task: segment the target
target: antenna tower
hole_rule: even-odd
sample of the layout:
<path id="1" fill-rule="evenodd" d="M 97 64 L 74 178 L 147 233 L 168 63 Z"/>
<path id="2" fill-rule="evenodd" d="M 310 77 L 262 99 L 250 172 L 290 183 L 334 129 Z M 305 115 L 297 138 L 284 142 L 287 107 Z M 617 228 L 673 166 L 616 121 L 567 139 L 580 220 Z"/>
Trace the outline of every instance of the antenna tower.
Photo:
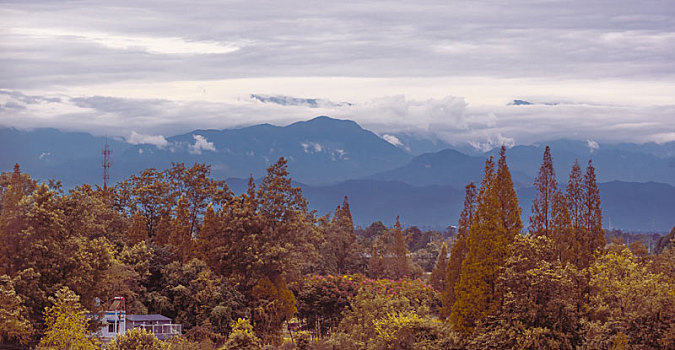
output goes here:
<path id="1" fill-rule="evenodd" d="M 104 159 L 102 164 L 103 170 L 103 187 L 104 191 L 107 191 L 107 185 L 110 178 L 110 174 L 111 158 L 112 150 L 109 146 L 106 138 L 106 142 L 104 148 L 102 152 Z"/>

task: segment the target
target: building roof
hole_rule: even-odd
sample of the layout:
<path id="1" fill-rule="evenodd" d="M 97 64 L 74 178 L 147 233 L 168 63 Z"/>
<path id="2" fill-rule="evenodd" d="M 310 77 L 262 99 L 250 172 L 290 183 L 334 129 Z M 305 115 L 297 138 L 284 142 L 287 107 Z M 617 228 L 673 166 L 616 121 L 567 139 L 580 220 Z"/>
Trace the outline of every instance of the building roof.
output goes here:
<path id="1" fill-rule="evenodd" d="M 129 321 L 134 321 L 138 322 L 143 321 L 166 321 L 171 322 L 171 319 L 165 316 L 158 314 L 146 314 L 142 315 L 126 315 L 126 319 Z"/>

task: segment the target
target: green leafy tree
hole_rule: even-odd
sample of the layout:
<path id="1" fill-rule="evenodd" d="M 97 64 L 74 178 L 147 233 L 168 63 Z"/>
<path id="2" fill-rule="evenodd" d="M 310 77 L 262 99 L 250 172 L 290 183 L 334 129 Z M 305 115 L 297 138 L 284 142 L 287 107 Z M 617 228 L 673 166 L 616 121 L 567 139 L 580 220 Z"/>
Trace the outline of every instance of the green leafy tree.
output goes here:
<path id="1" fill-rule="evenodd" d="M 374 324 L 376 335 L 369 345 L 368 349 L 378 350 L 393 349 L 419 349 L 436 350 L 457 348 L 459 344 L 459 337 L 440 321 L 429 317 L 421 317 L 414 312 L 395 312 L 375 321 Z"/>
<path id="2" fill-rule="evenodd" d="M 239 318 L 232 328 L 232 331 L 223 347 L 219 348 L 219 350 L 258 350 L 262 348 L 262 341 L 256 336 L 250 323 L 247 319 L 243 319 Z"/>
<path id="3" fill-rule="evenodd" d="M 634 256 L 626 246 L 613 244 L 606 252 L 597 258 L 589 268 L 591 293 L 587 308 L 590 310 L 589 321 L 585 326 L 586 330 L 585 346 L 589 348 L 609 348 L 613 343 L 624 342 L 617 337 L 625 337 L 629 346 L 633 348 L 667 348 L 672 346 L 675 333 L 675 297 L 673 280 L 660 273 L 653 273 Z"/>
<path id="4" fill-rule="evenodd" d="M 144 328 L 138 327 L 127 331 L 122 335 L 117 336 L 114 342 L 107 346 L 105 350 L 161 350 L 169 348 L 164 344 L 151 332 L 146 331 Z"/>
<path id="5" fill-rule="evenodd" d="M 265 343 L 270 343 L 277 344 L 280 342 L 281 330 L 283 323 L 293 317 L 297 310 L 295 296 L 287 286 L 285 281 L 281 276 L 277 276 L 273 281 L 266 276 L 257 283 L 252 290 L 252 295 L 255 301 L 253 313 L 254 317 L 254 326 L 256 331 L 262 338 Z"/>
<path id="6" fill-rule="evenodd" d="M 348 309 L 351 300 L 357 293 L 364 278 L 360 275 L 330 275 L 326 276 L 316 275 L 309 275 L 292 287 L 297 299 L 298 316 L 307 326 L 312 327 L 318 326 L 319 336 L 323 336 L 335 329 L 341 320 L 344 312 Z"/>
<path id="7" fill-rule="evenodd" d="M 242 316 L 245 302 L 243 296 L 227 281 L 214 274 L 202 260 L 193 259 L 183 265 L 178 261 L 173 261 L 161 269 L 161 282 L 149 289 L 149 308 L 151 312 L 163 314 L 182 324 L 185 331 L 188 332 L 193 328 L 209 323 L 215 332 L 221 334 L 226 333 L 228 325 L 238 316 Z M 208 336 L 217 337 L 217 335 L 204 334 Z"/>
<path id="8" fill-rule="evenodd" d="M 142 216 L 145 220 L 146 232 L 146 236 L 154 238 L 157 233 L 157 228 L 161 219 L 168 216 L 175 200 L 172 195 L 169 182 L 164 172 L 159 171 L 153 168 L 143 170 L 139 175 L 132 175 L 128 181 L 122 182 L 116 186 L 115 191 L 120 207 L 127 211 L 130 216 L 137 214 Z"/>
<path id="9" fill-rule="evenodd" d="M 3 173 L 2 178 L 0 215 L 0 273 L 14 276 L 21 268 L 25 263 L 21 260 L 25 257 L 21 253 L 29 238 L 24 232 L 28 225 L 28 222 L 25 215 L 30 205 L 29 197 L 36 184 L 27 175 L 21 173 L 17 163 L 12 174 Z"/>
<path id="10" fill-rule="evenodd" d="M 26 308 L 23 304 L 20 296 L 16 294 L 13 282 L 7 274 L 0 276 L 0 345 L 27 345 L 33 332 L 33 327 L 26 317 L 27 312 Z"/>
<path id="11" fill-rule="evenodd" d="M 186 226 L 190 237 L 198 237 L 199 223 L 209 205 L 214 205 L 219 206 L 225 203 L 231 197 L 231 193 L 224 181 L 210 179 L 211 165 L 196 163 L 189 168 L 182 163 L 173 163 L 171 168 L 166 171 L 168 179 L 170 183 L 174 198 L 183 198 L 186 214 Z"/>
<path id="12" fill-rule="evenodd" d="M 350 309 L 345 312 L 339 327 L 339 332 L 347 334 L 359 348 L 369 348 L 378 335 L 375 326 L 378 321 L 396 313 L 414 313 L 421 317 L 431 317 L 433 310 L 439 306 L 440 302 L 439 295 L 434 289 L 418 280 L 411 280 L 405 279 L 398 281 L 393 281 L 384 279 L 376 280 L 367 279 L 362 281 L 362 285 L 357 294 L 350 302 Z"/>
<path id="13" fill-rule="evenodd" d="M 45 309 L 45 323 L 46 329 L 43 336 L 40 341 L 39 346 L 40 349 L 66 349 L 79 350 L 98 349 L 98 342 L 87 329 L 87 325 L 88 321 L 85 315 L 87 310 L 83 308 L 79 302 L 79 296 L 72 291 L 68 287 L 64 287 L 55 293 L 55 297 L 50 299 L 54 305 Z"/>
<path id="14" fill-rule="evenodd" d="M 527 237 L 517 236 L 513 244 L 510 255 L 499 278 L 498 289 L 503 296 L 502 306 L 499 312 L 486 318 L 475 331 L 469 344 L 471 348 L 480 349 L 489 347 L 537 349 L 539 348 L 574 349 L 581 345 L 581 340 L 576 283 L 580 273 L 572 264 L 564 264 L 557 259 L 555 243 L 547 236 Z"/>

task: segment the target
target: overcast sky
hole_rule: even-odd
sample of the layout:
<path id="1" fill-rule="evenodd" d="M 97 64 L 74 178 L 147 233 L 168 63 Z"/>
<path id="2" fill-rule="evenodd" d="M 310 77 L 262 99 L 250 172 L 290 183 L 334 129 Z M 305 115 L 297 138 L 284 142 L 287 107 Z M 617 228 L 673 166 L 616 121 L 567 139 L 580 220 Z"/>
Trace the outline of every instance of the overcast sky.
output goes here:
<path id="1" fill-rule="evenodd" d="M 603 142 L 667 142 L 675 140 L 675 4 L 672 0 L 542 1 L 249 1 L 0 1 L 0 125 L 20 128 L 53 127 L 135 139 L 186 132 L 198 128 L 227 128 L 266 122 L 280 125 L 321 115 L 354 120 L 377 133 L 410 132 L 439 137 L 453 144 L 472 142 L 477 145 L 528 144 L 556 138 L 588 139 Z M 322 99 L 317 105 L 291 99 L 287 105 L 270 102 L 264 96 Z M 527 100 L 534 105 L 508 105 L 515 99 Z"/>

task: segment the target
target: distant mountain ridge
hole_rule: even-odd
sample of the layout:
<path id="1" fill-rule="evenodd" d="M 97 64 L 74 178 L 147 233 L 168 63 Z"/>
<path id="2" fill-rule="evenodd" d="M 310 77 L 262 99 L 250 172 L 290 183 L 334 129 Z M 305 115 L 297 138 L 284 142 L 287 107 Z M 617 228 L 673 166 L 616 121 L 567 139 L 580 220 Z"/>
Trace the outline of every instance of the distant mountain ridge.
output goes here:
<path id="1" fill-rule="evenodd" d="M 173 160 L 187 163 L 204 162 L 211 164 L 214 176 L 223 178 L 230 177 L 245 177 L 252 173 L 255 177 L 263 175 L 266 168 L 280 157 L 288 158 L 289 169 L 297 181 L 310 184 L 332 183 L 365 176 L 379 171 L 397 166 L 411 159 L 410 155 L 392 145 L 373 133 L 362 128 L 356 122 L 325 117 L 318 117 L 308 121 L 298 122 L 282 127 L 265 124 L 239 129 L 211 130 L 198 130 L 185 134 L 167 138 L 172 147 L 158 148 L 152 145 L 137 145 L 127 150 L 124 155 L 124 161 L 130 162 L 130 167 L 137 169 L 141 166 L 151 165 L 158 168 L 166 168 Z M 195 148 L 202 139 L 202 149 Z"/>
<path id="2" fill-rule="evenodd" d="M 282 156 L 287 158 L 292 178 L 302 184 L 312 207 L 323 213 L 333 210 L 346 194 L 354 201 L 353 207 L 356 222 L 365 225 L 371 220 L 392 220 L 399 213 L 408 224 L 433 227 L 455 224 L 463 199 L 463 187 L 470 182 L 480 183 L 485 158 L 498 152 L 460 151 L 446 148 L 447 144 L 416 134 L 385 133 L 380 136 L 361 127 L 356 122 L 323 117 L 281 126 L 263 124 L 239 129 L 199 130 L 162 139 L 160 144 L 130 144 L 121 140 L 49 129 L 22 131 L 14 129 L 0 129 L 0 171 L 11 171 L 15 162 L 35 178 L 62 180 L 65 188 L 85 183 L 102 185 L 101 150 L 107 140 L 113 150 L 111 180 L 115 182 L 149 167 L 165 169 L 175 162 L 212 164 L 212 177 L 231 180 L 233 189 L 237 187 L 235 178 L 262 177 L 270 164 Z M 644 231 L 652 229 L 664 230 L 675 224 L 673 187 L 675 183 L 675 142 L 664 144 L 628 144 L 608 145 L 585 141 L 556 140 L 550 142 L 557 178 L 562 183 L 566 182 L 573 161 L 577 158 L 583 168 L 590 157 L 595 165 L 607 218 L 612 217 L 612 227 Z M 529 213 L 533 180 L 540 166 L 544 145 L 516 146 L 507 151 L 507 159 L 525 213 Z M 433 150 L 415 156 L 421 150 Z"/>

